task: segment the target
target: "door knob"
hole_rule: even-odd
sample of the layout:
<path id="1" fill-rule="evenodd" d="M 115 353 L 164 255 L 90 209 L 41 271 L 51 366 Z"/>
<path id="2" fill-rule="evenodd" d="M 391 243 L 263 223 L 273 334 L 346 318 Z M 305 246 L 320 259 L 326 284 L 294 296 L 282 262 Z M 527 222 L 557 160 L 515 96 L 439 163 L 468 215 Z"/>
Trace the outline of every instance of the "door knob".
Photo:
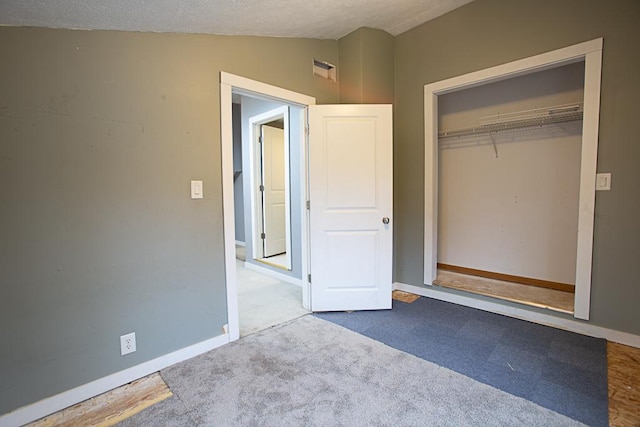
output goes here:
<path id="1" fill-rule="evenodd" d="M 389 224 L 390 219 L 387 217 L 383 217 L 382 220 L 383 224 L 385 224 L 385 225 Z"/>

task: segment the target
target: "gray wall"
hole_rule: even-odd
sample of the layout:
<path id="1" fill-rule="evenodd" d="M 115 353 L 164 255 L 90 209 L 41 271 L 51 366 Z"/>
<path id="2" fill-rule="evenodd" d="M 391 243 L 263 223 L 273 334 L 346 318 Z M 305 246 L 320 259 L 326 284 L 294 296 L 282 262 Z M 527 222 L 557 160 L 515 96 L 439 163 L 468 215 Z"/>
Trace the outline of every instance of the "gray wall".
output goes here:
<path id="1" fill-rule="evenodd" d="M 397 281 L 419 285 L 423 283 L 424 146 L 423 85 L 430 83 L 604 36 L 604 45 L 598 164 L 598 172 L 612 172 L 612 191 L 597 193 L 592 277 L 591 324 L 636 334 L 640 334 L 640 318 L 636 307 L 640 297 L 640 233 L 638 185 L 640 181 L 640 122 L 637 117 L 637 101 L 640 97 L 638 74 L 640 67 L 640 25 L 640 2 L 633 0 L 606 2 L 599 0 L 476 0 L 471 3 L 396 37 L 394 195 L 396 225 L 395 272 Z"/>
<path id="2" fill-rule="evenodd" d="M 290 149 L 289 153 L 290 161 L 289 167 L 290 177 L 290 198 L 291 252 L 291 270 L 285 270 L 256 261 L 252 256 L 253 252 L 251 221 L 251 193 L 249 152 L 251 144 L 249 137 L 249 121 L 251 117 L 255 116 L 285 105 L 281 103 L 245 96 L 241 96 L 241 123 L 243 147 L 243 163 L 244 177 L 243 181 L 244 205 L 244 219 L 246 242 L 246 262 L 287 275 L 300 279 L 302 278 L 302 262 L 301 251 L 302 247 L 301 220 L 302 187 L 299 179 L 301 168 L 299 160 L 301 155 L 300 146 L 296 141 L 300 141 L 302 125 L 299 120 L 301 111 L 299 107 L 289 106 Z"/>
<path id="3" fill-rule="evenodd" d="M 340 57 L 340 64 L 338 71 L 340 90 L 340 102 L 360 104 L 365 103 L 393 103 L 394 93 L 394 37 L 384 31 L 368 28 L 360 28 L 345 36 L 339 40 Z"/>
<path id="4" fill-rule="evenodd" d="M 245 242 L 244 203 L 244 192 L 243 188 L 244 176 L 242 162 L 243 157 L 242 142 L 241 113 L 241 105 L 238 103 L 232 103 L 232 110 L 233 134 L 233 159 L 234 181 L 234 212 L 235 240 L 238 242 Z"/>
<path id="5" fill-rule="evenodd" d="M 298 39 L 157 34 L 2 27 L 0 33 L 0 197 L 2 204 L 0 212 L 0 342 L 12 344 L 0 346 L 0 414 L 221 334 L 227 317 L 224 273 L 219 106 L 219 72 L 223 70 L 314 96 L 321 104 L 338 102 L 338 86 L 312 75 L 312 58 L 338 63 L 338 41 Z M 122 357 L 119 352 L 119 335 L 136 331 L 138 352 Z M 204 200 L 189 199 L 189 180 L 204 180 Z"/>

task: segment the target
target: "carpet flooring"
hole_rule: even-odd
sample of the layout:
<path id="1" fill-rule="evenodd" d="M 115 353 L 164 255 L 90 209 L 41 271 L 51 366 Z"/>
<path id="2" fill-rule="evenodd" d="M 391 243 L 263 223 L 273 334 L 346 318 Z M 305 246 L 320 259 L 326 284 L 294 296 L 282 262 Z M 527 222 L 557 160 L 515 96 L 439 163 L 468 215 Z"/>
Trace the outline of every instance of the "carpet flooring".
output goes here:
<path id="1" fill-rule="evenodd" d="M 308 315 L 262 331 L 161 371 L 162 377 L 175 395 L 122 422 L 121 427 L 144 426 L 460 426 L 572 426 L 581 424 L 561 414 L 422 359 L 320 318 Z"/>
<path id="2" fill-rule="evenodd" d="M 537 404 L 591 426 L 608 426 L 608 418 L 606 341 L 458 305 L 426 298 L 420 298 L 411 304 L 393 300 L 393 310 L 352 312 L 320 313 L 315 316 L 335 323 L 395 348 Z"/>

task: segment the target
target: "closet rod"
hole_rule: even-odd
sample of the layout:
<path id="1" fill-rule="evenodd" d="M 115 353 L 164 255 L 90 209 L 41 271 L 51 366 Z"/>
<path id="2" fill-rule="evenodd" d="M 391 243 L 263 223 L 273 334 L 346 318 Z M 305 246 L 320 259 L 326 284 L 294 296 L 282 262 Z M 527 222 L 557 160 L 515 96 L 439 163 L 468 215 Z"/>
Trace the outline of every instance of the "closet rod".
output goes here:
<path id="1" fill-rule="evenodd" d="M 569 104 L 549 107 L 495 115 L 481 118 L 479 126 L 450 130 L 443 130 L 438 133 L 439 138 L 444 138 L 457 137 L 511 130 L 579 120 L 583 119 L 583 107 L 581 103 L 578 104 Z"/>

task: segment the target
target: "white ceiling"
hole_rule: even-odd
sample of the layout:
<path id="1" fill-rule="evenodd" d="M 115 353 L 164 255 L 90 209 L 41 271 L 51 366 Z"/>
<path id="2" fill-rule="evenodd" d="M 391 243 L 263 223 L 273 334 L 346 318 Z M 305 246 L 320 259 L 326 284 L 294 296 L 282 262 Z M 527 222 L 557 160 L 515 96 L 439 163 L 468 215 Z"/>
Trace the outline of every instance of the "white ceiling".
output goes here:
<path id="1" fill-rule="evenodd" d="M 154 32 L 196 33 L 337 39 L 361 27 L 381 29 L 393 35 L 399 34 L 472 1 L 468 0 L 0 0 L 0 25 L 87 29 L 100 29 Z"/>

